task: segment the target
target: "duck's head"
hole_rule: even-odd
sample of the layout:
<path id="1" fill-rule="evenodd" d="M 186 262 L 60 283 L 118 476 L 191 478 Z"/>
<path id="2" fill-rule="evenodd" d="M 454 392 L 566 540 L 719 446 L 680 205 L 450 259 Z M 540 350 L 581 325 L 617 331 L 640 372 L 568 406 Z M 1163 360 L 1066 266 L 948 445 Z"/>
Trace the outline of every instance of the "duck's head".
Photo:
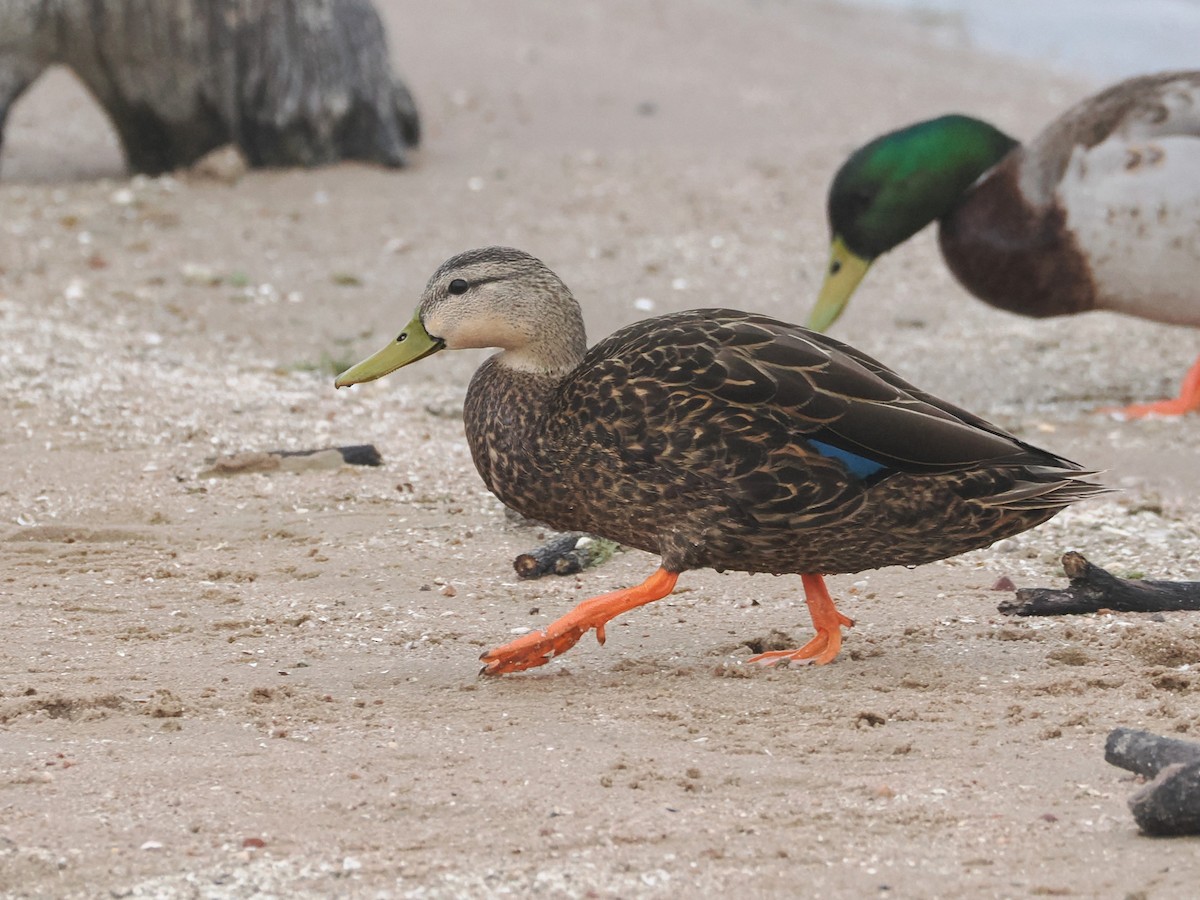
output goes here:
<path id="1" fill-rule="evenodd" d="M 1018 143 L 986 122 L 959 115 L 947 115 L 883 135 L 854 152 L 835 175 L 829 191 L 827 207 L 831 233 L 830 261 L 818 299 L 807 325 L 821 332 L 834 323 L 873 261 L 917 233 L 928 224 L 944 216 L 973 183 Z"/>
<path id="2" fill-rule="evenodd" d="M 554 375 L 571 370 L 582 357 L 586 347 L 582 318 L 577 302 L 560 279 L 536 257 L 512 248 L 493 247 L 465 252 L 444 262 L 429 280 L 411 322 L 386 347 L 336 377 L 336 388 L 371 381 L 445 349 L 501 348 L 500 362 L 515 369 Z"/>

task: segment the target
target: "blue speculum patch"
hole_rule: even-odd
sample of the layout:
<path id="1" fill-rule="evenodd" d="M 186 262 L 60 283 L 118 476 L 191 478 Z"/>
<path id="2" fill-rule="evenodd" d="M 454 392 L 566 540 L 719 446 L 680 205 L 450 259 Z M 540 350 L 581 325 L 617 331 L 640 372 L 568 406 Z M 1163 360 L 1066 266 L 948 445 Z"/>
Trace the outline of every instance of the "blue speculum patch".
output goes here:
<path id="1" fill-rule="evenodd" d="M 820 441 L 810 439 L 809 443 L 823 455 L 837 459 L 843 463 L 851 473 L 859 478 L 864 479 L 886 468 L 886 465 L 854 453 Z"/>

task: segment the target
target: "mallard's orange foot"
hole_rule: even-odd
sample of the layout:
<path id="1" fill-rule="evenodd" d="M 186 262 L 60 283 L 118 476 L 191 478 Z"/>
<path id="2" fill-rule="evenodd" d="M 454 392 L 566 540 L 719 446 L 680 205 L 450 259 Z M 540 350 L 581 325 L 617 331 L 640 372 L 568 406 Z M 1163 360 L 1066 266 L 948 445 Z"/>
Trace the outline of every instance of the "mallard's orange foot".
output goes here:
<path id="1" fill-rule="evenodd" d="M 769 651 L 751 657 L 748 662 L 760 664 L 767 667 L 773 666 L 782 661 L 816 665 L 823 665 L 832 661 L 840 651 L 842 640 L 840 626 L 850 627 L 854 626 L 854 621 L 840 613 L 836 613 L 838 627 L 831 630 L 819 629 L 817 635 L 802 647 L 798 649 Z"/>
<path id="2" fill-rule="evenodd" d="M 1191 402 L 1185 398 L 1178 398 L 1143 404 L 1136 404 L 1125 407 L 1109 407 L 1098 409 L 1100 413 L 1115 415 L 1126 420 L 1138 419 L 1150 416 L 1169 417 L 1174 417 L 1200 411 L 1200 396 Z"/>
<path id="3" fill-rule="evenodd" d="M 1114 414 L 1126 420 L 1142 418 L 1148 416 L 1172 417 L 1200 411 L 1200 359 L 1198 359 L 1186 375 L 1180 389 L 1180 393 L 1177 398 L 1142 404 L 1136 404 L 1121 408 L 1103 408 L 1097 412 Z"/>
<path id="4" fill-rule="evenodd" d="M 482 654 L 480 658 L 485 664 L 480 675 L 498 675 L 525 670 L 543 665 L 575 645 L 587 629 L 575 626 L 555 631 L 555 622 L 546 631 L 536 631 Z M 598 640 L 603 644 L 603 627 L 598 630 Z"/>

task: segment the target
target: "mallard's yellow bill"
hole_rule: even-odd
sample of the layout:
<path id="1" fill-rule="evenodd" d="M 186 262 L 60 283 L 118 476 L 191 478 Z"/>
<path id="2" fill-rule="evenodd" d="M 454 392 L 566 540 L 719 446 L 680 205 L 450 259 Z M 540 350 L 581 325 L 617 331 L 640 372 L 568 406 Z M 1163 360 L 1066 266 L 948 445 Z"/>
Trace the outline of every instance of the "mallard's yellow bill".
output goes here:
<path id="1" fill-rule="evenodd" d="M 338 376 L 335 381 L 336 388 L 372 381 L 382 377 L 402 367 L 415 362 L 443 349 L 445 343 L 428 335 L 418 313 L 394 341 L 365 360 L 355 365 Z"/>
<path id="2" fill-rule="evenodd" d="M 871 260 L 858 256 L 848 249 L 840 236 L 835 236 L 832 242 L 829 266 L 815 306 L 808 319 L 807 327 L 822 332 L 829 328 L 838 318 L 847 304 L 851 296 L 871 265 Z"/>

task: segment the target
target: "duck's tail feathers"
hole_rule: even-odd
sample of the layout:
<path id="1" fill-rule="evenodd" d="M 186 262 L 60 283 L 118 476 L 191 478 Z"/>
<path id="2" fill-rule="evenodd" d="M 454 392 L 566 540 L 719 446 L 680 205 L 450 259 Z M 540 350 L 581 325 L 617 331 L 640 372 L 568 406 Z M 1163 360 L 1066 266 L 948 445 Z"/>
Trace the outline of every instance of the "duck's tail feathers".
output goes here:
<path id="1" fill-rule="evenodd" d="M 1043 509 L 1060 509 L 1082 500 L 1108 493 L 1113 493 L 1114 489 L 1082 479 L 1098 476 L 1101 472 L 1082 470 L 1064 473 L 1062 469 L 1051 467 L 1028 467 L 1021 478 L 1008 490 L 988 498 L 986 505 L 1016 511 L 1029 511 Z"/>

